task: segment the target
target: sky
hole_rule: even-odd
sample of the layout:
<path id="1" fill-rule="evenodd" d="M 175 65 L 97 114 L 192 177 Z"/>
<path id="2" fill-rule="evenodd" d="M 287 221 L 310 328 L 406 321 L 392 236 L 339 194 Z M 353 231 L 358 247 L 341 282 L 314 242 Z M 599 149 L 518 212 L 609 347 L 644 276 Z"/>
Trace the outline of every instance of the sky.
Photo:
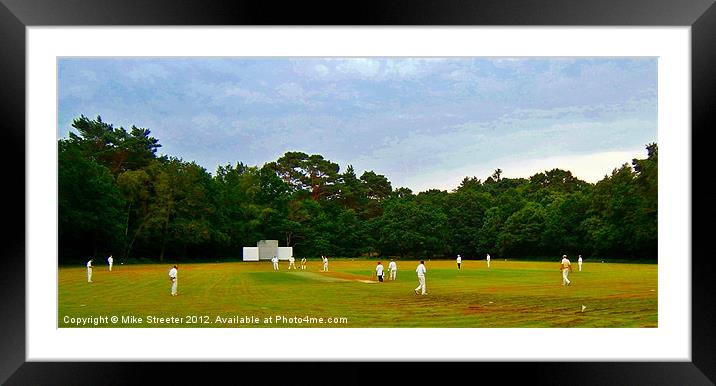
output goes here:
<path id="1" fill-rule="evenodd" d="M 368 169 L 388 177 L 394 188 L 407 187 L 417 193 L 429 189 L 454 190 L 466 176 L 484 180 L 500 167 L 503 177 L 525 177 L 554 168 L 561 168 L 588 182 L 596 182 L 632 158 L 646 158 L 646 144 L 657 141 L 657 58 L 308 58 L 61 58 L 58 62 L 58 138 L 67 138 L 73 120 L 83 115 L 127 128 L 133 125 L 149 129 L 162 146 L 157 154 L 168 155 L 195 162 L 214 174 L 219 165 L 242 163 L 259 166 L 275 160 L 289 150 L 321 155 L 340 165 L 342 173 L 351 164 L 359 176 Z"/>

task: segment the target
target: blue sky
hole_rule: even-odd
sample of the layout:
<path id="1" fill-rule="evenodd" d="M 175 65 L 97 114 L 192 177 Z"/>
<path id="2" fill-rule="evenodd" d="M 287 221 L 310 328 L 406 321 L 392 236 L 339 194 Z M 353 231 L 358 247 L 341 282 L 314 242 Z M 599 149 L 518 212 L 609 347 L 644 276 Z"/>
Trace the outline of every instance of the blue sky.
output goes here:
<path id="1" fill-rule="evenodd" d="M 556 166 L 571 171 L 580 178 L 594 183 L 632 157 L 645 157 L 644 145 L 657 141 L 657 58 L 230 58 L 63 58 L 58 61 L 59 79 L 58 138 L 67 138 L 73 120 L 83 114 L 93 119 L 98 115 L 116 126 L 149 128 L 162 145 L 159 152 L 195 162 L 213 174 L 218 166 L 238 162 L 259 166 L 276 159 L 289 150 L 322 155 L 344 168 L 352 164 L 358 175 L 368 169 L 387 176 L 395 188 L 405 185 L 416 192 L 433 188 L 453 190 L 466 175 L 484 179 L 499 167 L 505 177 L 525 177 Z"/>

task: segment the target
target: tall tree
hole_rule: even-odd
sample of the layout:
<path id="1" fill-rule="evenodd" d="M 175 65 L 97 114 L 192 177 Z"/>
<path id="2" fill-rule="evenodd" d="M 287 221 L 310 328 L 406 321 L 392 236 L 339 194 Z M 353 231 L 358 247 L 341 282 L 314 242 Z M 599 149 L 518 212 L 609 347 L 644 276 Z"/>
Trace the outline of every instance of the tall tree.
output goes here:
<path id="1" fill-rule="evenodd" d="M 339 175 L 336 192 L 338 197 L 338 200 L 344 208 L 352 209 L 355 213 L 361 206 L 365 204 L 364 198 L 366 195 L 362 184 L 356 175 L 352 165 L 348 165 L 345 172 Z"/>
<path id="2" fill-rule="evenodd" d="M 103 122 L 99 115 L 96 120 L 91 120 L 83 115 L 73 121 L 72 125 L 80 134 L 69 133 L 70 141 L 77 143 L 85 156 L 93 159 L 105 166 L 115 175 L 123 171 L 138 169 L 148 165 L 151 160 L 155 157 L 157 149 L 161 146 L 156 138 L 150 136 L 150 130 L 134 126 L 128 131 L 122 127 L 116 128 L 111 124 Z"/>
<path id="3" fill-rule="evenodd" d="M 266 165 L 273 170 L 287 183 L 297 189 L 309 190 L 314 201 L 334 193 L 334 186 L 338 178 L 339 167 L 337 164 L 325 159 L 320 154 L 308 155 L 302 152 L 287 152 L 275 162 Z"/>
<path id="4" fill-rule="evenodd" d="M 94 160 L 85 158 L 76 143 L 60 140 L 59 144 L 58 161 L 58 225 L 60 256 L 72 260 L 85 260 L 89 255 L 94 256 L 120 249 L 123 242 L 124 207 L 125 203 L 112 175 L 108 169 Z"/>
<path id="5" fill-rule="evenodd" d="M 132 248 L 139 234 L 143 231 L 149 217 L 149 203 L 152 187 L 152 180 L 145 169 L 126 171 L 120 174 L 117 179 L 117 184 L 127 204 L 126 209 L 126 220 L 124 224 L 124 233 L 127 243 L 124 249 L 124 258 L 129 257 Z M 130 235 L 130 228 L 134 229 Z"/>

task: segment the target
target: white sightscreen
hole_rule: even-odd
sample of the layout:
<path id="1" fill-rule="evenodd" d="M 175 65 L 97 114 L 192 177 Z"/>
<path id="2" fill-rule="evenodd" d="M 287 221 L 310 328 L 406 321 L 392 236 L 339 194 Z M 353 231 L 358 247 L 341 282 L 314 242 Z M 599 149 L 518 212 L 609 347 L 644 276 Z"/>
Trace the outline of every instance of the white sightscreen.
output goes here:
<path id="1" fill-rule="evenodd" d="M 293 253 L 293 248 L 291 247 L 278 247 L 278 254 L 279 260 L 288 260 L 288 259 Z"/>
<path id="2" fill-rule="evenodd" d="M 259 261 L 259 251 L 258 247 L 243 247 L 243 261 Z"/>
<path id="3" fill-rule="evenodd" d="M 259 251 L 259 260 L 269 260 L 275 256 L 278 256 L 278 240 L 261 240 L 257 242 L 257 246 Z"/>

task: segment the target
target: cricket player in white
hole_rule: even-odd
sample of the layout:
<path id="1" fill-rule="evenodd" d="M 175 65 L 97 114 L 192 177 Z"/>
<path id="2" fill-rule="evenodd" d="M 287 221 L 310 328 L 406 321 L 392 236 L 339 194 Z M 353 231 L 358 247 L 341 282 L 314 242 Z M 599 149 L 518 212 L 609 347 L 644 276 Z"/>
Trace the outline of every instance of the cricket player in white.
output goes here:
<path id="1" fill-rule="evenodd" d="M 273 269 L 276 271 L 280 270 L 279 269 L 278 263 L 278 259 L 275 255 L 271 260 L 273 264 Z"/>
<path id="2" fill-rule="evenodd" d="M 376 268 L 376 274 L 379 282 L 383 282 L 383 274 L 384 268 L 380 261 L 379 263 L 378 261 Z"/>
<path id="3" fill-rule="evenodd" d="M 290 270 L 292 266 L 294 270 L 295 268 L 296 270 L 295 263 L 295 258 L 292 256 L 290 256 L 288 260 L 289 262 L 289 264 L 288 269 Z"/>
<path id="4" fill-rule="evenodd" d="M 108 258 L 109 269 L 110 273 L 112 271 L 113 259 L 112 255 L 111 254 Z"/>
<path id="5" fill-rule="evenodd" d="M 301 259 L 301 269 L 304 270 L 306 269 L 306 259 L 305 257 Z"/>
<path id="6" fill-rule="evenodd" d="M 326 272 L 328 271 L 328 258 L 326 256 L 322 256 L 323 262 L 323 271 Z"/>
<path id="7" fill-rule="evenodd" d="M 457 260 L 457 267 L 459 271 L 461 268 L 461 257 L 458 253 L 457 257 L 456 262 Z"/>
<path id="8" fill-rule="evenodd" d="M 417 294 L 419 294 L 419 290 L 421 290 L 421 295 L 426 295 L 426 288 L 425 277 L 426 269 L 424 263 L 424 261 L 420 261 L 420 263 L 417 267 L 416 271 L 419 282 L 419 286 L 413 291 Z"/>
<path id="9" fill-rule="evenodd" d="M 489 254 L 486 255 L 487 267 L 490 268 L 490 260 L 491 258 Z"/>
<path id="10" fill-rule="evenodd" d="M 562 272 L 563 281 L 562 285 L 567 285 L 567 286 L 571 285 L 571 281 L 568 279 L 568 275 L 572 270 L 571 264 L 566 255 L 563 255 L 563 257 L 561 261 L 560 269 Z"/>
<path id="11" fill-rule="evenodd" d="M 579 255 L 578 262 L 579 269 L 580 273 L 582 271 L 582 267 L 583 261 L 581 255 Z"/>
<path id="12" fill-rule="evenodd" d="M 90 283 L 92 282 L 92 259 L 91 259 L 87 262 L 86 267 L 87 265 L 87 282 Z"/>
<path id="13" fill-rule="evenodd" d="M 394 280 L 396 279 L 397 269 L 397 265 L 394 260 L 391 259 L 391 260 L 388 267 L 390 275 L 390 280 Z"/>
<path id="14" fill-rule="evenodd" d="M 175 264 L 170 270 L 168 276 L 169 274 L 169 279 L 171 283 L 171 296 L 177 296 L 177 273 L 178 275 L 177 267 Z"/>

